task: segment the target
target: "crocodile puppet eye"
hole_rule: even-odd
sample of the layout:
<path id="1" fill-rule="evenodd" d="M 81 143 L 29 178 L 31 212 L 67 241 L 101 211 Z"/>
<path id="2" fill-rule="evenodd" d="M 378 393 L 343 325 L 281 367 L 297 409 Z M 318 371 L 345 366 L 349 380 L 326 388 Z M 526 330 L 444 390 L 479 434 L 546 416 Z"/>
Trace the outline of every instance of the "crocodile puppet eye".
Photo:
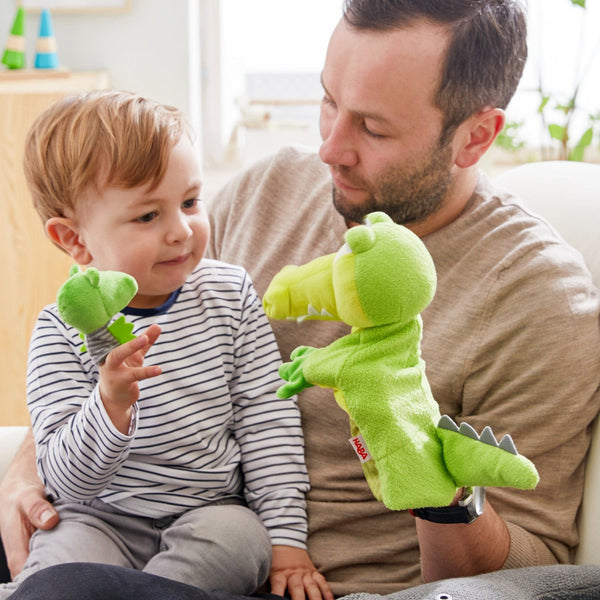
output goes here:
<path id="1" fill-rule="evenodd" d="M 377 223 L 394 223 L 390 216 L 385 213 L 381 211 L 377 211 L 368 215 L 365 220 L 365 223 L 367 226 L 376 224 Z"/>
<path id="2" fill-rule="evenodd" d="M 350 248 L 355 253 L 360 253 L 368 251 L 375 244 L 376 238 L 375 233 L 370 226 L 361 225 L 351 228 L 346 232 L 345 237 L 346 242 Z"/>

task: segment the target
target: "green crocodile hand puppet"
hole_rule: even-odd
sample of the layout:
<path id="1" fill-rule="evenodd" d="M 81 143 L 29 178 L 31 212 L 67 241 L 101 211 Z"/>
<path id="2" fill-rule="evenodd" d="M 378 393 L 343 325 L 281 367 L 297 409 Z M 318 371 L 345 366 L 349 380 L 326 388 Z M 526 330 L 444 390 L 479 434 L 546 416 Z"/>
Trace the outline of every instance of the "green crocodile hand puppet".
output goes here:
<path id="1" fill-rule="evenodd" d="M 498 442 L 488 426 L 480 436 L 466 423 L 459 427 L 447 416 L 441 416 L 430 389 L 420 351 L 422 324 L 420 314 L 434 297 L 437 276 L 432 259 L 421 240 L 407 228 L 394 224 L 386 214 L 379 212 L 368 215 L 366 224 L 350 228 L 345 235 L 345 243 L 339 252 L 318 258 L 302 266 L 286 266 L 273 279 L 263 299 L 264 309 L 270 318 L 302 320 L 307 319 L 340 320 L 352 326 L 352 332 L 323 348 L 299 347 L 291 354 L 291 361 L 280 368 L 280 376 L 288 382 L 279 388 L 278 395 L 288 397 L 312 385 L 333 388 L 337 403 L 349 414 L 352 444 L 362 463 L 366 478 L 375 497 L 392 510 L 445 506 L 451 503 L 459 487 L 475 486 L 509 486 L 524 489 L 534 488 L 538 480 L 537 470 L 529 460 L 518 454 L 509 435 Z"/>
<path id="2" fill-rule="evenodd" d="M 78 330 L 85 341 L 82 351 L 87 350 L 95 364 L 101 365 L 110 351 L 119 345 L 135 338 L 132 333 L 133 325 L 125 321 L 124 315 L 120 315 L 115 321 L 114 317 L 126 307 L 135 295 L 138 289 L 136 280 L 128 274 L 115 271 L 99 271 L 92 266 L 83 271 L 76 264 L 70 269 L 69 277 L 60 288 L 57 295 L 57 307 L 63 321 Z"/>

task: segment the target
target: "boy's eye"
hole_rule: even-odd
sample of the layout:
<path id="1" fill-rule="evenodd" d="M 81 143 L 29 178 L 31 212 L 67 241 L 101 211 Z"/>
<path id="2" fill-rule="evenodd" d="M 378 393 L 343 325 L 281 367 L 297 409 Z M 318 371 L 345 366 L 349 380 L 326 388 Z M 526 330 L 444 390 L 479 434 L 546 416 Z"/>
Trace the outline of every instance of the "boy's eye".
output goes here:
<path id="1" fill-rule="evenodd" d="M 146 223 L 152 221 L 157 216 L 157 212 L 156 211 L 152 211 L 152 212 L 147 213 L 137 218 L 136 221 L 143 223 Z"/>
<path id="2" fill-rule="evenodd" d="M 198 202 L 199 204 L 200 200 L 201 199 L 196 198 L 192 198 L 194 199 L 189 199 L 184 201 L 182 204 L 182 208 L 187 209 L 191 209 L 195 207 Z"/>

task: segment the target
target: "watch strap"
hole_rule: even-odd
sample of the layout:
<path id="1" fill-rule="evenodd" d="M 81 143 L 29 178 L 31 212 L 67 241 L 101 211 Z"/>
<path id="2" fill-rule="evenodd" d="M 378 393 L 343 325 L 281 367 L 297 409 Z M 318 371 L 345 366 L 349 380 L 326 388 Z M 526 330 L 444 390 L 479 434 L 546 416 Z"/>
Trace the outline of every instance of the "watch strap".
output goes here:
<path id="1" fill-rule="evenodd" d="M 467 524 L 472 522 L 481 515 L 483 508 L 483 504 L 485 497 L 485 487 L 464 488 L 463 495 L 456 505 L 437 507 L 429 507 L 413 509 L 409 511 L 413 516 L 436 523 L 448 524 L 455 523 L 462 523 Z"/>
<path id="2" fill-rule="evenodd" d="M 473 516 L 469 512 L 467 506 L 453 505 L 455 506 L 437 507 L 429 507 L 416 509 L 412 509 L 409 511 L 413 516 L 436 523 L 448 524 L 455 523 L 469 523 L 473 520 Z"/>

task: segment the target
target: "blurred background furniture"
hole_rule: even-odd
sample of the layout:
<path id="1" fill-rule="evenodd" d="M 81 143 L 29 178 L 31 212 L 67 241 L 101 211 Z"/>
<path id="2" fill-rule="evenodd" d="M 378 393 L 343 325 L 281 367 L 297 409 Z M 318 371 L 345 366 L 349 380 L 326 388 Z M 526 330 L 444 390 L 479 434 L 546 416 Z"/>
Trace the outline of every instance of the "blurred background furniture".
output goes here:
<path id="1" fill-rule="evenodd" d="M 0 297 L 0 362 L 3 372 L 0 382 L 0 396 L 1 402 L 0 425 L 27 425 L 29 421 L 25 400 L 26 359 L 30 336 L 37 316 L 43 306 L 54 301 L 59 286 L 67 277 L 72 260 L 54 246 L 46 237 L 39 217 L 32 207 L 31 198 L 24 179 L 22 159 L 26 134 L 35 118 L 51 103 L 70 92 L 108 87 L 108 75 L 104 72 L 73 73 L 66 71 L 23 70 L 0 73 L 0 255 L 2 259 L 2 293 Z"/>

